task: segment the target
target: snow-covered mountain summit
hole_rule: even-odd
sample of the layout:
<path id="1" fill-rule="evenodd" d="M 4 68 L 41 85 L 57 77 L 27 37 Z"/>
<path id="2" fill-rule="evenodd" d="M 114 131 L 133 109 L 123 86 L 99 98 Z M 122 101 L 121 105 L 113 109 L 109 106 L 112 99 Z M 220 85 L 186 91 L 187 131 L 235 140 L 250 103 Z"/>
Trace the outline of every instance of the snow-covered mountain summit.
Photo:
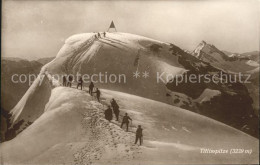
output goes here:
<path id="1" fill-rule="evenodd" d="M 0 147 L 4 161 L 8 163 L 45 164 L 53 163 L 66 164 L 88 164 L 95 163 L 99 164 L 116 163 L 127 164 L 126 159 L 133 164 L 149 164 L 186 163 L 190 162 L 197 163 L 207 162 L 216 163 L 224 159 L 227 164 L 235 161 L 239 163 L 254 163 L 258 161 L 257 139 L 231 127 L 207 117 L 188 111 L 182 108 L 195 105 L 205 103 L 205 109 L 212 104 L 218 108 L 218 115 L 222 107 L 211 100 L 224 101 L 228 94 L 232 95 L 229 99 L 236 103 L 238 97 L 243 104 L 238 104 L 241 108 L 250 107 L 251 102 L 246 90 L 243 85 L 233 86 L 229 84 L 222 85 L 204 84 L 199 86 L 181 87 L 175 88 L 169 81 L 168 74 L 173 76 L 192 73 L 218 73 L 220 70 L 184 51 L 175 45 L 158 41 L 141 36 L 125 33 L 107 33 L 106 37 L 96 38 L 94 33 L 75 34 L 67 39 L 55 58 L 50 62 L 42 67 L 39 76 L 18 103 L 11 111 L 12 115 L 13 127 L 18 135 L 13 139 L 4 143 Z M 101 104 L 87 93 L 89 83 L 85 83 L 83 91 L 75 89 L 76 82 L 73 83 L 73 88 L 61 87 L 63 79 L 58 79 L 52 75 L 70 74 L 74 75 L 78 73 L 92 75 L 102 73 L 104 78 L 112 74 L 118 75 L 123 74 L 126 78 L 126 82 L 106 82 L 96 81 L 95 86 L 101 89 Z M 126 112 L 134 119 L 131 128 L 131 132 L 125 132 L 119 127 L 120 123 L 114 121 L 110 123 L 104 119 L 103 113 L 112 98 L 116 99 L 120 107 L 121 117 Z M 219 155 L 205 156 L 200 153 L 200 148 L 224 148 L 236 148 L 240 146 L 253 148 L 253 154 L 248 156 Z M 144 129 L 144 147 L 132 146 L 134 136 L 134 132 L 140 123 Z M 240 109 L 236 109 L 236 115 L 233 120 L 239 120 L 252 112 L 240 112 Z M 163 73 L 159 82 L 157 75 Z M 192 155 L 194 156 L 194 160 L 186 159 Z M 204 49 L 207 44 L 203 44 L 200 51 Z M 143 72 L 149 72 L 148 76 L 144 76 Z M 207 111 L 207 115 L 214 117 L 211 113 Z M 225 116 L 234 114 L 228 112 Z M 139 76 L 133 75 L 138 72 Z"/>

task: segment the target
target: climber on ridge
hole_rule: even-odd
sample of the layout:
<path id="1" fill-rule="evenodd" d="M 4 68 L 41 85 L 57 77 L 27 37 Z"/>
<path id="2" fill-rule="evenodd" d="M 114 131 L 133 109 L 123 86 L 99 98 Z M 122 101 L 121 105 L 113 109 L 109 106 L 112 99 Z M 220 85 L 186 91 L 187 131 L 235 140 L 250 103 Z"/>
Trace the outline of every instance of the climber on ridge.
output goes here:
<path id="1" fill-rule="evenodd" d="M 72 86 L 73 76 L 71 75 L 69 75 L 68 78 L 67 86 L 70 87 Z"/>
<path id="2" fill-rule="evenodd" d="M 138 125 L 138 127 L 136 131 L 136 138 L 135 143 L 136 145 L 139 139 L 140 145 L 142 145 L 143 138 L 142 140 L 143 135 L 142 132 L 143 128 L 142 130 L 141 125 Z"/>
<path id="3" fill-rule="evenodd" d="M 96 96 L 99 103 L 100 101 L 100 97 L 101 93 L 99 89 L 97 87 L 95 92 L 91 92 L 93 93 L 96 93 Z"/>
<path id="4" fill-rule="evenodd" d="M 91 81 L 89 87 L 89 94 L 92 96 L 93 91 L 94 87 L 94 83 Z"/>
<path id="5" fill-rule="evenodd" d="M 78 81 L 77 88 L 77 90 L 80 85 L 81 89 L 82 90 L 83 85 L 83 80 L 81 76 Z"/>
<path id="6" fill-rule="evenodd" d="M 132 120 L 128 115 L 129 114 L 125 113 L 125 117 L 124 115 L 121 126 L 121 129 L 125 123 L 127 128 L 126 129 L 127 133 L 128 132 L 129 120 L 133 121 Z"/>
<path id="7" fill-rule="evenodd" d="M 117 103 L 114 98 L 111 100 L 111 105 L 113 109 L 113 111 L 116 117 L 116 121 L 118 121 L 119 115 L 119 111 L 120 113 L 119 109 L 119 105 Z"/>
<path id="8" fill-rule="evenodd" d="M 67 86 L 67 79 L 65 75 L 62 77 L 63 81 L 63 86 Z"/>
<path id="9" fill-rule="evenodd" d="M 105 119 L 109 121 L 110 122 L 111 121 L 113 117 L 112 110 L 110 106 L 109 105 L 107 110 L 105 110 L 104 114 L 105 112 Z"/>

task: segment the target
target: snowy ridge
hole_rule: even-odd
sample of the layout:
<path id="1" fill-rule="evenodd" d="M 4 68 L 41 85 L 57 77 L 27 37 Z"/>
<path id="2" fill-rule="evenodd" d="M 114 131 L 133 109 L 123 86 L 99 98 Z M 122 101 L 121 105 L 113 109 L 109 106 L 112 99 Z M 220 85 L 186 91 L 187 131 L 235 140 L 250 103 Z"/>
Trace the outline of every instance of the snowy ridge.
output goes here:
<path id="1" fill-rule="evenodd" d="M 61 85 L 52 75 L 48 73 L 49 72 L 45 69 L 52 63 L 52 61 L 47 64 L 41 68 L 41 70 L 36 79 L 22 98 L 18 103 L 10 112 L 12 115 L 11 121 L 12 123 L 12 127 L 17 123 L 22 121 L 21 125 L 22 124 L 17 132 L 19 132 L 24 129 L 31 123 L 35 121 L 43 112 L 44 107 L 48 100 L 51 92 L 52 87 L 57 87 Z"/>
<path id="2" fill-rule="evenodd" d="M 133 72 L 137 69 L 130 61 L 134 62 L 137 53 L 141 48 L 141 61 L 142 63 L 138 69 L 142 71 L 149 69 L 145 66 L 150 65 L 154 65 L 158 68 L 152 68 L 155 76 L 157 70 L 171 74 L 179 74 L 185 72 L 185 71 L 180 64 L 174 62 L 176 59 L 171 59 L 172 63 L 166 62 L 167 57 L 173 58 L 168 51 L 167 47 L 163 49 L 163 54 L 168 53 L 160 58 L 156 57 L 159 55 L 150 52 L 149 47 L 153 44 L 163 44 L 167 46 L 167 44 L 159 41 L 136 35 L 125 33 L 108 33 L 107 38 L 97 39 L 95 38 L 94 33 L 84 33 L 71 36 L 66 40 L 64 45 L 57 54 L 56 58 L 44 66 L 42 68 L 39 75 L 23 97 L 11 111 L 12 117 L 12 125 L 19 124 L 20 128 L 15 132 L 19 132 L 24 129 L 38 118 L 43 112 L 45 105 L 49 98 L 52 88 L 60 86 L 62 83 L 55 79 L 52 75 L 57 74 L 74 74 L 78 72 L 84 74 L 95 73 L 98 67 L 102 69 L 98 70 L 103 73 L 108 71 L 120 74 L 128 64 L 129 71 L 124 73 L 130 77 L 132 77 Z M 130 92 L 136 86 L 135 79 L 134 79 L 129 81 L 132 88 L 129 88 L 129 84 L 124 88 L 126 92 Z M 109 64 L 110 68 L 99 66 L 98 60 L 104 61 Z M 159 85 L 156 90 L 165 93 L 165 87 L 163 83 Z M 142 86 L 154 86 L 154 84 L 148 85 L 149 81 L 141 82 Z M 108 84 L 107 88 L 114 89 L 118 88 L 117 83 L 113 86 Z M 114 58 L 121 58 L 121 63 L 115 63 Z M 146 94 L 139 89 L 135 91 L 144 95 Z M 117 56 L 110 59 L 103 59 L 108 57 L 106 56 Z M 159 93 L 155 97 L 160 98 L 160 94 Z M 146 91 L 153 94 L 153 91 L 148 91 Z M 42 96 L 44 98 L 36 100 Z M 119 86 L 120 90 L 123 88 Z"/>
<path id="3" fill-rule="evenodd" d="M 45 107 L 44 112 L 38 119 L 14 139 L 8 142 L 3 143 L 0 148 L 4 161 L 12 164 L 21 163 L 28 164 L 46 164 L 51 163 L 60 164 L 86 164 L 93 162 L 100 164 L 107 164 L 108 162 L 112 164 L 118 163 L 131 164 L 138 164 L 142 163 L 155 164 L 161 163 L 166 164 L 173 162 L 184 162 L 201 163 L 205 161 L 213 163 L 218 162 L 224 158 L 226 163 L 237 162 L 256 162 L 258 155 L 255 144 L 258 140 L 226 125 L 213 120 L 182 109 L 155 101 L 136 96 L 123 93 L 106 90 L 102 90 L 102 105 L 84 91 L 81 91 L 71 88 L 58 87 L 53 89 L 49 100 Z M 121 112 L 120 117 L 126 112 L 133 118 L 133 122 L 130 126 L 130 132 L 126 132 L 120 128 L 120 123 L 113 120 L 111 123 L 105 120 L 103 112 L 112 97 L 118 100 Z M 251 147 L 255 152 L 246 158 L 235 155 L 210 155 L 202 158 L 200 152 L 200 148 L 205 147 L 214 147 L 219 147 L 232 148 L 240 146 Z M 144 129 L 144 146 L 140 147 L 132 145 L 134 141 L 134 132 L 140 123 Z M 189 160 L 185 159 L 191 155 L 195 159 Z M 213 145 L 211 141 L 218 138 Z M 176 156 L 179 154 L 183 155 L 180 157 Z M 201 136 L 202 133 L 208 136 Z"/>
<path id="4" fill-rule="evenodd" d="M 156 75 L 158 71 L 173 75 L 182 74 L 187 71 L 183 65 L 179 63 L 179 59 L 169 51 L 170 45 L 166 43 L 140 36 L 124 33 L 107 33 L 107 37 L 96 39 L 93 33 L 84 33 L 68 38 L 55 59 L 43 67 L 40 74 L 26 93 L 11 112 L 14 124 L 21 122 L 19 133 L 15 138 L 0 145 L 1 158 L 5 163 L 12 164 L 93 164 L 124 164 L 128 165 L 139 164 L 185 164 L 189 163 L 200 164 L 206 162 L 213 164 L 221 162 L 226 163 L 258 163 L 258 140 L 244 133 L 222 123 L 178 107 L 167 104 L 169 100 L 165 95 L 169 92 L 164 83 L 156 83 Z M 62 82 L 52 78 L 53 74 L 74 74 L 78 73 L 85 74 L 92 74 L 100 72 L 108 72 L 116 74 L 124 73 L 127 77 L 127 84 L 110 84 L 94 83 L 101 91 L 101 103 L 97 102 L 95 97 L 90 96 L 87 91 L 76 90 L 73 83 L 73 88 L 59 87 Z M 119 127 L 121 123 L 114 120 L 110 123 L 104 119 L 104 111 L 112 98 L 116 99 L 120 108 L 120 121 L 125 112 L 133 119 L 128 133 Z M 209 155 L 205 156 L 200 153 L 200 148 L 252 148 L 252 155 Z M 133 144 L 135 137 L 135 132 L 138 125 L 143 125 L 144 143 L 141 147 Z M 206 101 L 219 94 L 219 91 L 205 90 L 202 95 L 197 101 Z M 150 71 L 149 79 L 137 79 L 132 76 L 134 71 Z M 206 43 L 202 43 L 196 51 L 200 55 L 200 51 L 205 48 Z M 140 58 L 137 65 L 133 64 L 139 52 Z M 190 99 L 183 95 L 185 101 Z"/>

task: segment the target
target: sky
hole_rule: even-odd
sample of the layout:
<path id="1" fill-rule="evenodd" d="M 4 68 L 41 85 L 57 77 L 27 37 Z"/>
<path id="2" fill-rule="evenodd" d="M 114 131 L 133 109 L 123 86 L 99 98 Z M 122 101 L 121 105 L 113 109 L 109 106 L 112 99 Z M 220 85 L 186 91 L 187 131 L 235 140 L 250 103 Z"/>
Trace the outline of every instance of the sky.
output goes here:
<path id="1" fill-rule="evenodd" d="M 221 50 L 240 53 L 259 50 L 259 27 L 260 5 L 259 0 L 196 0 L 140 1 L 58 1 L 30 1 L 4 1 L 2 5 L 2 56 L 7 57 L 15 57 L 26 58 L 32 60 L 45 57 L 55 57 L 67 38 L 73 34 L 102 31 L 106 31 L 112 20 L 113 20 L 118 31 L 140 35 L 166 42 L 172 43 L 184 49 L 192 51 L 202 40 L 214 45 Z"/>

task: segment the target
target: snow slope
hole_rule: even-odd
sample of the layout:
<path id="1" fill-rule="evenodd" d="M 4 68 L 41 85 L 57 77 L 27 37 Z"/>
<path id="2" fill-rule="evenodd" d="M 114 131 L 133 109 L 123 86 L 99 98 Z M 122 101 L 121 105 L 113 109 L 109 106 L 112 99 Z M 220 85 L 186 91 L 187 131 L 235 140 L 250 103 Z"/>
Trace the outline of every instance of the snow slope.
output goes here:
<path id="1" fill-rule="evenodd" d="M 48 102 L 51 93 L 52 85 L 49 79 L 46 75 L 44 67 L 43 67 L 40 73 L 36 79 L 18 103 L 11 111 L 12 117 L 11 119 L 12 123 L 12 128 L 16 123 L 20 123 L 21 127 L 17 130 L 19 132 L 26 126 L 33 122 L 43 113 L 45 104 Z"/>
<path id="2" fill-rule="evenodd" d="M 118 75 L 122 74 L 126 75 L 126 83 L 95 83 L 100 87 L 101 87 L 138 95 L 161 101 L 166 100 L 161 96 L 165 95 L 165 83 L 161 82 L 157 84 L 157 79 L 156 78 L 157 72 L 161 73 L 165 72 L 164 79 L 166 74 L 169 73 L 174 75 L 183 73 L 186 69 L 182 65 L 178 63 L 177 57 L 172 55 L 169 49 L 169 44 L 164 43 L 144 37 L 126 33 L 107 33 L 106 38 L 96 39 L 92 33 L 87 33 L 85 34 L 75 35 L 66 40 L 64 45 L 59 52 L 56 58 L 48 65 L 47 69 L 50 74 L 74 74 L 78 73 L 91 75 L 95 73 L 112 74 Z M 142 72 L 149 71 L 149 78 L 145 79 L 141 78 L 137 79 L 133 77 L 133 72 L 140 71 L 142 77 Z M 153 45 L 158 45 L 163 46 L 159 52 L 154 52 L 149 48 Z M 139 52 L 140 57 L 137 65 L 133 65 Z M 145 88 L 149 88 L 151 90 L 142 90 Z"/>
<path id="3" fill-rule="evenodd" d="M 208 163 L 220 164 L 237 163 L 258 163 L 258 140 L 230 127 L 210 119 L 182 109 L 159 102 L 128 94 L 102 89 L 102 104 L 96 102 L 94 97 L 89 96 L 87 92 L 78 90 L 71 88 L 57 87 L 52 90 L 50 98 L 44 109 L 44 113 L 32 124 L 12 140 L 4 143 L 0 145 L 2 163 L 11 164 L 88 164 L 167 164 Z M 118 101 L 121 111 L 120 116 L 127 112 L 133 120 L 130 128 L 130 132 L 126 132 L 119 128 L 120 123 L 113 121 L 110 123 L 104 119 L 103 112 L 112 97 Z M 252 149 L 252 154 L 200 154 L 200 148 L 221 149 L 230 149 L 237 148 Z M 144 129 L 144 145 L 140 147 L 133 145 L 134 139 L 134 132 L 140 123 Z"/>
<path id="4" fill-rule="evenodd" d="M 48 164 L 52 163 L 59 164 L 117 164 L 158 164 L 181 163 L 234 163 L 254 163 L 258 161 L 258 140 L 239 131 L 213 120 L 161 102 L 169 103 L 165 95 L 169 91 L 163 82 L 156 83 L 157 72 L 163 72 L 174 75 L 183 73 L 187 71 L 178 61 L 178 57 L 171 53 L 169 44 L 150 39 L 145 37 L 124 33 L 108 33 L 106 38 L 96 39 L 93 32 L 71 36 L 58 53 L 57 57 L 43 67 L 38 78 L 11 112 L 13 125 L 20 124 L 17 132 L 21 132 L 13 139 L 0 145 L 2 162 L 13 164 Z M 103 105 L 98 103 L 85 92 L 74 89 L 59 87 L 61 82 L 51 76 L 55 74 L 92 74 L 99 73 L 125 74 L 127 78 L 127 83 L 95 83 L 95 86 L 101 88 Z M 109 123 L 105 121 L 103 115 L 104 105 L 108 103 L 113 96 L 120 104 L 121 115 L 127 111 L 134 120 L 133 124 L 128 133 L 119 128 L 119 123 L 115 122 Z M 253 150 L 252 154 L 228 155 L 222 154 L 212 155 L 200 153 L 200 148 L 221 149 L 241 148 Z M 134 132 L 138 123 L 144 127 L 145 145 L 141 147 L 133 146 Z M 149 78 L 133 78 L 133 71 L 149 71 Z M 217 93 L 211 91 L 203 93 L 203 98 L 210 98 Z M 138 55 L 139 58 L 137 65 L 134 64 Z"/>
<path id="5" fill-rule="evenodd" d="M 188 109 L 195 106 L 196 101 L 195 99 L 200 97 L 190 98 L 181 93 L 171 98 L 167 97 L 169 90 L 165 85 L 168 82 L 167 75 L 171 77 L 187 72 L 187 70 L 205 70 L 210 67 L 205 63 L 188 54 L 185 55 L 184 60 L 178 57 L 179 50 L 172 44 L 165 43 L 141 36 L 125 33 L 115 33 L 107 33 L 106 37 L 99 38 L 95 38 L 94 33 L 87 33 L 79 34 L 69 37 L 54 59 L 44 66 L 44 71 L 41 72 L 41 75 L 49 75 L 40 87 L 38 80 L 34 83 L 17 105 L 12 111 L 13 117 L 13 125 L 21 125 L 19 131 L 25 128 L 25 125 L 32 122 L 41 114 L 50 93 L 50 89 L 52 85 L 56 86 L 62 83 L 61 80 L 54 80 L 50 75 L 61 74 L 88 74 L 89 76 L 100 73 L 108 75 L 125 75 L 125 79 L 120 82 L 112 83 L 95 82 L 95 86 L 101 88 L 124 92 L 174 105 L 177 105 L 175 101 L 182 100 L 177 104 Z M 41 101 L 33 100 L 38 93 L 38 97 L 44 96 Z M 136 78 L 132 74 L 137 71 L 140 72 L 140 77 Z M 188 89 L 188 93 L 196 93 L 195 89 Z M 146 70 L 149 74 L 147 78 L 142 77 Z M 206 43 L 203 43 L 199 48 L 204 49 Z M 203 97 L 213 98 L 211 96 L 205 96 L 210 93 L 206 93 Z M 49 80 L 51 84 L 45 83 Z M 90 83 L 84 83 L 88 85 Z M 46 92 L 49 94 L 44 94 Z"/>
<path id="6" fill-rule="evenodd" d="M 103 83 L 98 81 L 94 86 L 113 90 L 125 92 L 164 102 L 167 102 L 165 95 L 167 91 L 165 84 L 168 81 L 157 83 L 157 74 L 164 73 L 163 80 L 166 80 L 166 75 L 169 74 L 175 75 L 184 73 L 186 70 L 178 61 L 176 56 L 173 56 L 169 50 L 169 44 L 158 41 L 141 36 L 125 33 L 107 33 L 106 38 L 95 39 L 94 33 L 84 33 L 71 36 L 66 40 L 64 45 L 57 54 L 56 58 L 44 66 L 38 78 L 15 107 L 10 111 L 13 115 L 13 125 L 22 123 L 22 126 L 20 126 L 19 131 L 25 128 L 26 123 L 32 123 L 42 112 L 49 96 L 51 86 L 62 84 L 61 80 L 56 79 L 50 76 L 57 74 L 61 75 L 64 74 L 86 74 L 91 75 L 100 73 L 104 74 L 125 75 L 126 79 L 125 83 L 124 81 L 113 83 Z M 133 72 L 139 71 L 141 76 L 144 71 L 149 72 L 149 78 L 133 78 Z M 161 46 L 160 51 L 153 51 L 150 47 L 156 45 Z M 140 57 L 137 65 L 134 65 L 138 53 Z M 39 97 L 43 96 L 42 100 L 38 99 L 34 100 L 36 95 Z M 40 76 L 43 76 L 43 82 L 40 86 L 41 80 Z"/>

